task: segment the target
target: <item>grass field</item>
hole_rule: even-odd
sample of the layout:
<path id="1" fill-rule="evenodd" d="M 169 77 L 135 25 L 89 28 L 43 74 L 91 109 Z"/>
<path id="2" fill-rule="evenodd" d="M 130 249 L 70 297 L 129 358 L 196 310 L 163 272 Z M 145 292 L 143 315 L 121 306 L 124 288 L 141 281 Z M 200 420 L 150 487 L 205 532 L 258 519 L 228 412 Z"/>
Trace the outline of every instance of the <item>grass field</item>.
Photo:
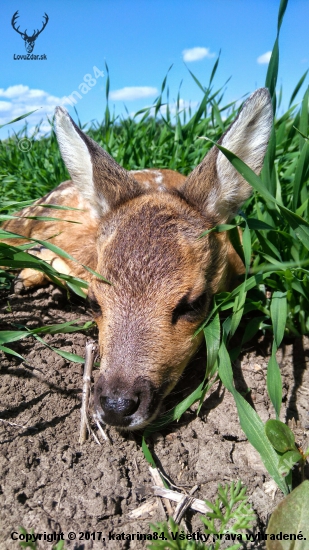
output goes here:
<path id="1" fill-rule="evenodd" d="M 209 353 L 206 374 L 210 379 L 219 375 L 227 388 L 234 394 L 243 428 L 248 438 L 259 451 L 268 470 L 285 493 L 288 489 L 279 473 L 275 452 L 271 450 L 260 421 L 244 405 L 245 400 L 234 389 L 230 360 L 238 357 L 242 346 L 259 331 L 268 331 L 273 334 L 272 354 L 269 360 L 267 383 L 271 400 L 279 417 L 281 401 L 281 379 L 275 353 L 284 336 L 295 336 L 309 333 L 309 216 L 308 187 L 309 179 L 308 106 L 309 91 L 305 89 L 307 71 L 295 86 L 288 110 L 281 115 L 281 91 L 277 89 L 279 51 L 277 36 L 265 83 L 272 96 L 276 121 L 260 178 L 231 153 L 225 152 L 232 163 L 246 178 L 254 189 L 254 193 L 229 228 L 231 239 L 243 257 L 247 270 L 244 282 L 231 293 L 216 295 L 208 317 L 201 328 L 204 332 Z M 204 96 L 197 111 L 179 109 L 179 96 L 175 107 L 169 103 L 168 78 L 164 78 L 160 94 L 152 107 L 124 120 L 114 119 L 109 107 L 109 79 L 107 70 L 105 115 L 102 123 L 92 123 L 89 127 L 79 123 L 118 163 L 127 169 L 170 168 L 187 175 L 202 159 L 235 117 L 240 105 L 224 103 L 223 86 L 215 86 L 217 59 L 207 84 L 201 83 L 191 74 Z M 21 206 L 41 196 L 69 177 L 61 158 L 51 120 L 51 133 L 45 137 L 36 140 L 39 127 L 30 135 L 26 126 L 21 132 L 0 143 L 0 221 L 6 219 Z M 21 268 L 26 258 L 18 256 L 19 250 L 0 243 L 0 265 Z M 208 386 L 205 381 L 185 403 L 179 405 L 166 419 L 178 418 L 191 403 L 204 398 Z M 1 336 L 2 350 L 10 352 L 9 343 L 17 338 L 11 334 Z M 0 272 L 0 285 L 8 287 L 12 277 L 6 269 Z M 239 326 L 243 335 L 241 345 L 234 346 L 232 338 Z M 24 153 L 18 146 L 21 139 L 26 137 L 31 143 L 30 149 Z M 278 23 L 278 36 L 287 2 L 281 1 Z M 238 227 L 243 230 L 243 244 L 237 243 Z M 224 311 L 225 320 L 220 330 L 219 314 Z M 145 443 L 144 450 L 147 457 L 151 460 Z M 34 267 L 37 259 L 29 257 Z M 68 328 L 59 326 L 59 332 Z M 2 230 L 0 237 L 6 237 Z"/>

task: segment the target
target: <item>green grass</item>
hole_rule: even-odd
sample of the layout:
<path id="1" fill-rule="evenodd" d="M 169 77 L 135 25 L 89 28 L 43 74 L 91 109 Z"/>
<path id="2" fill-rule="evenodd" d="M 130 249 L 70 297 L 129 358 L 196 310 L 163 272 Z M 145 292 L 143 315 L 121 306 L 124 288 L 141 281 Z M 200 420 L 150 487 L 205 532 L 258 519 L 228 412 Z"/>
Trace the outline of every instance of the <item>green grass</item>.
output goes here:
<path id="1" fill-rule="evenodd" d="M 218 484 L 218 494 L 215 503 L 205 500 L 209 510 L 204 516 L 199 516 L 204 525 L 204 533 L 199 533 L 199 542 L 195 542 L 196 538 L 192 539 L 191 535 L 187 535 L 181 527 L 175 523 L 171 517 L 168 522 L 162 522 L 151 526 L 153 533 L 153 542 L 148 545 L 148 550 L 165 550 L 169 549 L 178 550 L 220 550 L 224 546 L 226 549 L 226 541 L 236 541 L 236 544 L 229 544 L 229 550 L 239 550 L 243 546 L 239 541 L 244 541 L 249 540 L 244 532 L 250 529 L 255 519 L 255 514 L 250 504 L 246 495 L 246 487 L 241 484 L 241 482 L 235 483 L 233 482 L 229 485 L 222 486 Z"/>
<path id="2" fill-rule="evenodd" d="M 221 89 L 213 90 L 211 81 L 206 88 L 199 84 L 204 96 L 197 112 L 185 111 L 181 112 L 179 108 L 179 97 L 176 106 L 176 111 L 172 116 L 169 108 L 167 82 L 164 78 L 162 90 L 153 107 L 138 115 L 121 120 L 111 114 L 107 97 L 104 121 L 100 123 L 93 122 L 87 130 L 90 136 L 102 146 L 120 165 L 129 170 L 153 167 L 173 169 L 187 175 L 203 158 L 212 145 L 198 138 L 205 135 L 216 141 L 234 118 L 236 113 L 233 104 L 224 106 Z M 60 155 L 55 134 L 52 130 L 49 136 L 41 139 L 34 139 L 40 130 L 38 125 L 30 136 L 26 125 L 23 129 L 8 139 L 0 142 L 0 196 L 11 201 L 21 201 L 39 198 L 69 177 Z M 33 144 L 28 152 L 22 152 L 18 147 L 19 141 L 26 136 Z M 107 89 L 109 89 L 109 77 L 107 68 Z M 80 127 L 85 130 L 87 126 L 79 123 Z M 161 107 L 165 110 L 164 115 L 160 114 Z M 223 116 L 228 118 L 222 120 Z"/>
<path id="3" fill-rule="evenodd" d="M 309 209 L 308 194 L 309 172 L 308 113 L 308 88 L 302 96 L 307 71 L 295 86 L 288 110 L 282 115 L 281 101 L 282 91 L 276 92 L 279 62 L 279 33 L 288 0 L 281 0 L 278 21 L 278 30 L 266 79 L 275 109 L 275 123 L 261 175 L 257 176 L 229 151 L 221 150 L 251 184 L 255 191 L 229 229 L 232 242 L 244 257 L 247 273 L 244 281 L 232 293 L 223 293 L 215 297 L 209 314 L 200 330 L 204 330 L 208 351 L 208 360 L 204 382 L 182 403 L 146 431 L 145 436 L 173 419 L 178 419 L 194 401 L 202 401 L 207 391 L 218 375 L 235 398 L 242 427 L 250 442 L 257 448 L 266 467 L 284 493 L 290 489 L 290 481 L 281 477 L 278 465 L 279 457 L 266 437 L 264 425 L 255 412 L 234 388 L 231 361 L 236 359 L 243 345 L 260 330 L 273 335 L 272 354 L 268 364 L 267 387 L 278 418 L 280 412 L 282 391 L 280 370 L 276 360 L 276 352 L 284 336 L 296 336 L 309 333 Z M 175 114 L 169 101 L 167 77 L 163 80 L 160 94 L 152 107 L 124 120 L 116 119 L 110 110 L 108 101 L 109 87 L 108 68 L 106 80 L 106 108 L 102 123 L 92 123 L 86 131 L 126 169 L 142 169 L 146 167 L 171 168 L 187 174 L 201 161 L 211 146 L 221 135 L 237 114 L 236 104 L 224 104 L 223 87 L 214 85 L 218 59 L 215 63 L 207 85 L 202 85 L 191 72 L 190 74 L 204 95 L 196 111 L 180 111 L 178 94 Z M 33 139 L 31 149 L 27 152 L 19 151 L 18 142 L 22 137 L 32 138 L 25 127 L 21 132 L 0 143 L 0 194 L 3 198 L 0 213 L 5 215 L 17 208 L 16 201 L 26 201 L 39 197 L 68 177 L 59 152 L 54 132 L 42 139 Z M 27 259 L 24 253 L 0 243 L 0 265 L 22 267 L 27 261 L 55 277 L 50 267 L 32 257 Z M 9 352 L 8 344 L 15 339 L 13 334 L 2 336 L 2 348 Z M 80 293 L 83 282 L 69 279 L 70 289 Z M 243 336 L 240 344 L 234 344 L 233 336 L 240 327 Z M 0 272 L 0 284 L 6 285 L 10 277 L 6 272 Z M 243 230 L 243 244 L 237 243 L 237 226 Z M 143 446 L 146 457 L 152 460 L 144 438 Z M 219 317 L 224 312 L 225 320 L 220 329 Z M 207 135 L 208 141 L 200 138 Z"/>

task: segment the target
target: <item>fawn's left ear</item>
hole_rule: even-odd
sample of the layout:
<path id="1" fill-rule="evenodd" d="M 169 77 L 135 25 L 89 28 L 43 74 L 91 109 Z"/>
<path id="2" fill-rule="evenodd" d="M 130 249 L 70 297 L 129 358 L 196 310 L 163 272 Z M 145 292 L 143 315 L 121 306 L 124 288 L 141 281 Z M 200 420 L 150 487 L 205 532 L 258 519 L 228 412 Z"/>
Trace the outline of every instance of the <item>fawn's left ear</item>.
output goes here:
<path id="1" fill-rule="evenodd" d="M 99 216 L 127 201 L 143 193 L 145 189 L 128 172 L 119 165 L 93 140 L 77 126 L 63 107 L 57 107 L 55 113 L 55 129 L 62 157 L 74 184 L 94 209 Z"/>
<path id="2" fill-rule="evenodd" d="M 252 188 L 236 170 L 223 154 L 219 151 L 217 147 L 213 147 L 202 161 L 189 176 L 180 189 L 182 196 L 214 224 L 224 223 L 235 215 L 243 203 L 252 194 Z M 242 109 L 232 124 L 221 138 L 218 143 L 238 156 L 258 175 L 262 168 L 273 121 L 273 112 L 270 94 L 266 88 L 261 88 L 252 94 L 244 104 Z"/>

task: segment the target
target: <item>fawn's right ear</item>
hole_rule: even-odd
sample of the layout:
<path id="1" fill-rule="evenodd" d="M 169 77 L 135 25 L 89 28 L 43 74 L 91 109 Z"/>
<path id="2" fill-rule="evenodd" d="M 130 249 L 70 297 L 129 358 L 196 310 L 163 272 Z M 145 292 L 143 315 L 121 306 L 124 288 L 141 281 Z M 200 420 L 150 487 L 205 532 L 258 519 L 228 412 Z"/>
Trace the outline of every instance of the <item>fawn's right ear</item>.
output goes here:
<path id="1" fill-rule="evenodd" d="M 77 126 L 63 107 L 57 107 L 55 113 L 55 129 L 61 154 L 74 184 L 95 210 L 99 216 L 144 192 L 142 185 L 135 180 L 128 172 L 119 165 L 93 140 Z"/>
<path id="2" fill-rule="evenodd" d="M 218 148 L 214 146 L 199 165 L 192 172 L 179 190 L 181 194 L 187 201 L 204 215 L 213 225 L 225 223 L 235 215 L 243 203 L 252 194 L 252 188 L 237 171 Z M 273 121 L 273 112 L 270 94 L 266 88 L 261 88 L 252 94 L 244 104 L 242 109 L 232 124 L 221 138 L 218 143 L 238 156 L 258 175 L 262 168 Z"/>

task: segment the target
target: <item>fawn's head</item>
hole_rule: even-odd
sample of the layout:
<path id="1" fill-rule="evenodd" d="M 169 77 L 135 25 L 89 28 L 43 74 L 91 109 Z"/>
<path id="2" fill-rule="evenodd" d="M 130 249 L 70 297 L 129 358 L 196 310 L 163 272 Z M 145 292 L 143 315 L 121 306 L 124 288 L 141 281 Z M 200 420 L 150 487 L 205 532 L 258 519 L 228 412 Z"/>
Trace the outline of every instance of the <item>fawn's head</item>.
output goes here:
<path id="1" fill-rule="evenodd" d="M 199 240 L 202 232 L 218 224 L 225 223 L 235 215 L 241 205 L 251 195 L 251 188 L 215 146 L 178 189 L 168 192 L 161 188 L 156 192 L 134 179 L 132 175 L 121 167 L 96 143 L 78 128 L 63 108 L 56 108 L 56 130 L 61 152 L 73 182 L 92 207 L 93 215 L 100 219 L 97 241 L 98 262 L 96 270 L 112 284 L 107 284 L 93 276 L 89 290 L 89 301 L 99 329 L 99 340 L 101 360 L 100 375 L 95 387 L 95 408 L 103 422 L 123 428 L 134 429 L 143 427 L 156 416 L 163 398 L 172 390 L 201 341 L 192 336 L 205 317 L 212 295 L 223 287 L 228 274 L 227 255 L 228 242 L 212 233 Z M 236 154 L 258 174 L 261 170 L 272 123 L 272 105 L 267 89 L 259 89 L 247 100 L 237 118 L 220 140 L 222 145 Z"/>

